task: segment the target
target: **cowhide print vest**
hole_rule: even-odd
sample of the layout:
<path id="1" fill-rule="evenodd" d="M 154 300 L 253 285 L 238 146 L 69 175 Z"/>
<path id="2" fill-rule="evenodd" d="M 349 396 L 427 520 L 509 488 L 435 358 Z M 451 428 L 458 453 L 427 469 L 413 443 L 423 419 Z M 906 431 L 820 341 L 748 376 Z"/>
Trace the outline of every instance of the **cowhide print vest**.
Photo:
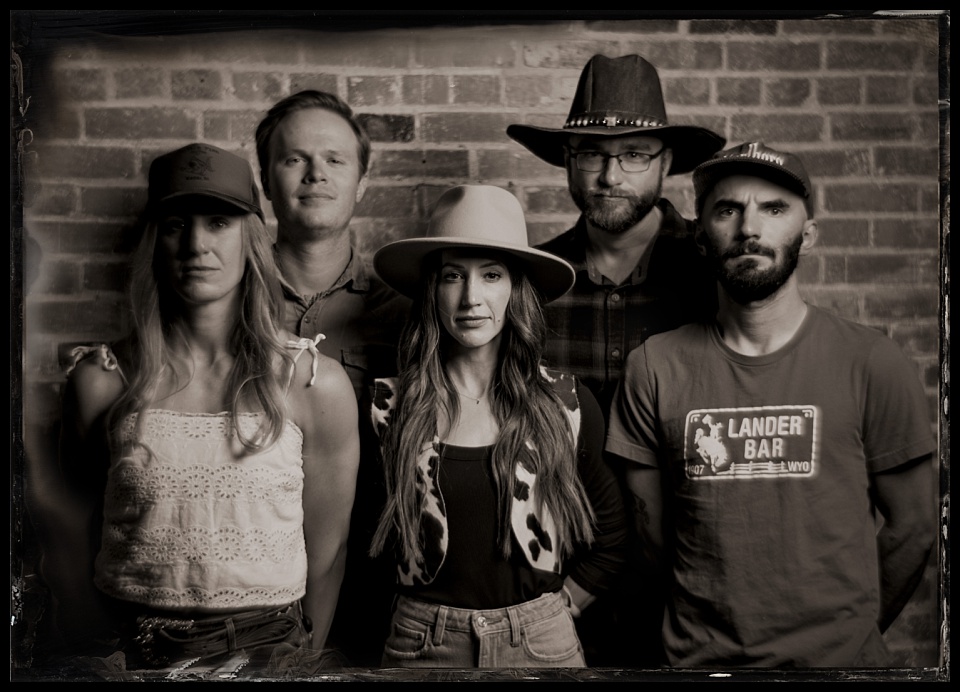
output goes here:
<path id="1" fill-rule="evenodd" d="M 439 437 L 435 436 L 431 442 L 426 444 L 417 460 L 418 486 L 422 507 L 419 529 L 422 560 L 398 564 L 399 581 L 405 585 L 419 585 L 431 583 L 442 566 L 446 555 L 448 535 L 444 500 L 438 483 Z M 515 471 L 516 481 L 511 510 L 511 529 L 528 563 L 535 569 L 559 573 L 561 568 L 561 558 L 556 552 L 556 523 L 547 509 L 537 510 L 537 478 L 534 472 L 518 460 Z M 561 401 L 572 432 L 574 445 L 578 439 L 581 419 L 575 379 L 567 374 L 541 367 L 541 374 L 552 386 Z M 397 405 L 397 378 L 376 379 L 371 414 L 374 427 L 380 437 L 391 421 L 392 412 Z"/>

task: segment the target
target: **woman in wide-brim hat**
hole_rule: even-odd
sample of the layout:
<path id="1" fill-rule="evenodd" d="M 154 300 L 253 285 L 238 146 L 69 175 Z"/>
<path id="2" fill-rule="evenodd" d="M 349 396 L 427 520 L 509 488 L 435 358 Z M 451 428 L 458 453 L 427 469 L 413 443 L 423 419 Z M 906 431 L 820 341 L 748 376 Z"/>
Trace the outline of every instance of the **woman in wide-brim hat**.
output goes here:
<path id="1" fill-rule="evenodd" d="M 569 376 L 542 366 L 541 356 L 547 333 L 541 306 L 568 291 L 574 280 L 574 270 L 562 259 L 529 247 L 522 207 L 510 192 L 491 186 L 458 186 L 443 193 L 436 206 L 425 237 L 395 241 L 375 254 L 374 267 L 386 282 L 415 301 L 400 347 L 398 378 L 377 381 L 372 415 L 381 443 L 388 497 L 370 552 L 394 551 L 398 564 L 398 594 L 381 662 L 391 667 L 564 667 L 585 665 L 573 617 L 615 578 L 625 559 L 626 520 L 616 482 L 602 461 L 603 417 L 592 395 Z"/>

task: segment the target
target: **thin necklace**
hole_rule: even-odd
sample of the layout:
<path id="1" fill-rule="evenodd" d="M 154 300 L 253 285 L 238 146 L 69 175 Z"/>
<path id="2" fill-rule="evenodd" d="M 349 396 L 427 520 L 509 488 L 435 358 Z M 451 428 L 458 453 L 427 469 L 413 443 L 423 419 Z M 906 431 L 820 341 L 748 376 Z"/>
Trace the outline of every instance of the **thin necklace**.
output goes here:
<path id="1" fill-rule="evenodd" d="M 479 398 L 473 397 L 465 394 L 461 392 L 454 382 L 454 387 L 457 392 L 459 396 L 463 397 L 475 402 L 479 406 L 480 402 L 485 398 L 487 394 L 488 388 L 484 390 Z"/>

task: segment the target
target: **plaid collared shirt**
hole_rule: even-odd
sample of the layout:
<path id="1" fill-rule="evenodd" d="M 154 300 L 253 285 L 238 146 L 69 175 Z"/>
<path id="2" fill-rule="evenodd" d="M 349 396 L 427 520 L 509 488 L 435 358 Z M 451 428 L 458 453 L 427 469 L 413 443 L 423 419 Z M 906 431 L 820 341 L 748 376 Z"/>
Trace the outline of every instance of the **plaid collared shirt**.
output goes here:
<path id="1" fill-rule="evenodd" d="M 650 336 L 695 320 L 714 317 L 716 306 L 716 285 L 712 274 L 694 242 L 695 222 L 684 219 L 668 200 L 662 198 L 657 204 L 663 214 L 661 226 L 648 246 L 639 264 L 625 281 L 616 285 L 587 265 L 587 232 L 583 217 L 568 231 L 536 247 L 566 259 L 576 270 L 576 283 L 566 295 L 544 306 L 549 331 L 544 358 L 550 366 L 574 375 L 593 391 L 606 417 L 627 354 Z"/>

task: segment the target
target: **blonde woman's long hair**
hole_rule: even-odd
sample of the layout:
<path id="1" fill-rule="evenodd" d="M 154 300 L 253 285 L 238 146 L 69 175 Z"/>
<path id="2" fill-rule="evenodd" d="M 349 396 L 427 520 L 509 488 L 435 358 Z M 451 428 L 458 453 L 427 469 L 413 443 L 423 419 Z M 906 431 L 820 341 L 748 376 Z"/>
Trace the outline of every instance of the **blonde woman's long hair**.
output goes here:
<path id="1" fill-rule="evenodd" d="M 232 424 L 246 453 L 252 453 L 270 446 L 280 437 L 286 421 L 284 397 L 286 383 L 282 375 L 291 370 L 294 364 L 281 337 L 279 326 L 284 303 L 270 237 L 262 220 L 255 213 L 242 216 L 242 227 L 245 267 L 241 285 L 240 308 L 230 336 L 231 350 L 235 358 L 227 383 L 227 391 L 233 392 L 229 410 Z M 180 299 L 168 285 L 157 251 L 159 219 L 149 218 L 132 258 L 129 292 L 133 331 L 122 350 L 127 387 L 110 410 L 107 421 L 114 441 L 120 424 L 130 414 L 137 414 L 137 439 L 140 432 L 144 411 L 151 406 L 163 374 L 174 373 L 170 356 L 171 345 L 181 339 L 183 326 Z M 265 416 L 253 436 L 246 436 L 236 423 L 238 412 L 261 410 Z"/>
<path id="2" fill-rule="evenodd" d="M 507 308 L 500 353 L 492 387 L 492 409 L 501 430 L 492 454 L 492 469 L 498 500 L 498 543 L 504 557 L 508 559 L 512 553 L 510 519 L 511 500 L 516 483 L 515 468 L 520 459 L 537 475 L 539 502 L 555 518 L 558 531 L 558 555 L 568 557 L 578 544 L 592 543 L 595 517 L 577 470 L 576 442 L 558 396 L 539 371 L 546 335 L 546 325 L 539 294 L 524 274 L 510 267 L 512 286 Z M 446 420 L 456 420 L 460 412 L 458 397 L 444 366 L 451 338 L 437 318 L 436 292 L 440 261 L 436 261 L 425 278 L 421 295 L 415 302 L 401 340 L 398 405 L 381 441 L 388 497 L 369 551 L 378 556 L 392 540 L 405 561 L 422 559 L 422 547 L 419 542 L 420 502 L 416 463 L 422 449 L 437 436 L 437 411 L 446 411 Z"/>

